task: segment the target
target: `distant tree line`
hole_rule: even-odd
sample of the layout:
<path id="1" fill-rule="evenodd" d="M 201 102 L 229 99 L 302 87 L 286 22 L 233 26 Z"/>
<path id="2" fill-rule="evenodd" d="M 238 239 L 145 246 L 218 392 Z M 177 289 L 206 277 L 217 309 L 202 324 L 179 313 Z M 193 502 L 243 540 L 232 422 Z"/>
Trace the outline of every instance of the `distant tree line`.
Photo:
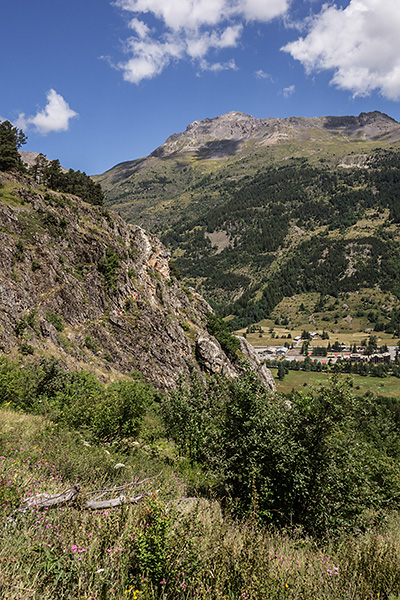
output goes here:
<path id="1" fill-rule="evenodd" d="M 41 153 L 36 158 L 33 165 L 29 170 L 29 174 L 39 183 L 41 183 L 53 190 L 78 196 L 88 203 L 96 205 L 103 205 L 104 198 L 104 194 L 99 183 L 95 183 L 85 172 L 71 170 L 70 168 L 66 173 L 62 168 L 58 159 L 50 161 Z"/>

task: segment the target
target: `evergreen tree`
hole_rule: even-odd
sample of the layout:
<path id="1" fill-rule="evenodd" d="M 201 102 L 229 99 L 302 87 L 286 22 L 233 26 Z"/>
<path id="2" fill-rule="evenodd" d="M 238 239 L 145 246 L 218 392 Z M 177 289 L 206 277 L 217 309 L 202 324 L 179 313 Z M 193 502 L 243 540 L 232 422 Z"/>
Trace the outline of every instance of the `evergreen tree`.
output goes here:
<path id="1" fill-rule="evenodd" d="M 20 171 L 24 171 L 24 167 L 18 150 L 22 145 L 26 143 L 27 139 L 24 133 L 19 129 L 14 126 L 7 120 L 0 123 L 0 171 L 10 171 L 15 170 Z"/>

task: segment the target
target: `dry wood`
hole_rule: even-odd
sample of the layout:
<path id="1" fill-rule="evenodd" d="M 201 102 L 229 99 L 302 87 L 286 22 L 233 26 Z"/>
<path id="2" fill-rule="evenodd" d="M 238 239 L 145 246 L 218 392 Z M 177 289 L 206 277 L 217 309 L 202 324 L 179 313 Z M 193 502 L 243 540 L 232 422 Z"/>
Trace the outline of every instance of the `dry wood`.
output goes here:
<path id="1" fill-rule="evenodd" d="M 40 508 L 51 507 L 73 501 L 78 495 L 80 491 L 79 485 L 75 485 L 74 487 L 60 493 L 51 495 L 52 494 L 45 493 L 37 494 L 26 499 L 22 501 L 20 509 L 24 511 L 28 509 L 35 508 Z"/>
<path id="2" fill-rule="evenodd" d="M 127 503 L 137 503 L 141 501 L 145 494 L 141 494 L 137 496 L 127 498 L 125 495 L 121 494 L 118 498 L 116 498 L 109 500 L 102 501 L 88 500 L 84 508 L 93 510 L 97 510 L 116 507 L 122 504 Z"/>
<path id="3" fill-rule="evenodd" d="M 133 481 L 124 485 L 102 490 L 97 490 L 89 492 L 85 495 L 98 494 L 94 499 L 88 500 L 82 508 L 84 509 L 97 510 L 118 507 L 125 503 L 136 504 L 140 502 L 146 494 L 142 493 L 135 496 L 127 496 L 126 491 L 131 487 L 141 485 L 160 476 L 161 472 L 157 475 L 138 481 Z M 80 493 L 80 487 L 77 483 L 74 487 L 57 494 L 40 493 L 23 500 L 19 508 L 19 512 L 25 512 L 30 509 L 37 509 L 48 508 L 75 501 Z M 122 491 L 119 497 L 106 500 L 99 500 L 106 495 L 118 491 Z"/>

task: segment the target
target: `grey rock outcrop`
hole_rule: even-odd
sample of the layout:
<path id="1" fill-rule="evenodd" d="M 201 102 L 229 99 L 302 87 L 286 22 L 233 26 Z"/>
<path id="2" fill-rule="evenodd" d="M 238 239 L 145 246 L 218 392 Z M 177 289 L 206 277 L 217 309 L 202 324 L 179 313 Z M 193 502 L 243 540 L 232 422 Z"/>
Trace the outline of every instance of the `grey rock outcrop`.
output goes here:
<path id="1" fill-rule="evenodd" d="M 242 353 L 249 361 L 250 366 L 257 374 L 260 380 L 272 391 L 276 391 L 276 385 L 270 370 L 262 362 L 257 354 L 253 348 L 245 338 L 237 336 L 240 341 L 240 349 Z"/>
<path id="2" fill-rule="evenodd" d="M 219 343 L 216 339 L 205 333 L 204 333 L 197 339 L 196 349 L 196 353 L 200 362 L 204 367 L 205 370 L 210 373 L 221 373 L 233 378 L 239 376 L 229 359 L 223 351 Z"/>
<path id="3" fill-rule="evenodd" d="M 164 390 L 174 387 L 180 375 L 189 377 L 191 367 L 200 370 L 201 366 L 196 360 L 196 341 L 203 339 L 197 346 L 203 349 L 204 363 L 211 372 L 221 372 L 233 378 L 236 373 L 217 341 L 206 333 L 206 320 L 210 307 L 200 295 L 191 289 L 183 289 L 177 280 L 171 277 L 169 266 L 170 253 L 157 238 L 138 226 L 128 224 L 102 207 L 90 205 L 73 196 L 52 192 L 42 193 L 32 180 L 17 176 L 0 174 L 0 181 L 13 188 L 12 197 L 0 197 L 0 350 L 9 354 L 20 349 L 40 355 L 55 355 L 70 369 L 88 369 L 110 381 L 136 370 L 157 388 Z"/>

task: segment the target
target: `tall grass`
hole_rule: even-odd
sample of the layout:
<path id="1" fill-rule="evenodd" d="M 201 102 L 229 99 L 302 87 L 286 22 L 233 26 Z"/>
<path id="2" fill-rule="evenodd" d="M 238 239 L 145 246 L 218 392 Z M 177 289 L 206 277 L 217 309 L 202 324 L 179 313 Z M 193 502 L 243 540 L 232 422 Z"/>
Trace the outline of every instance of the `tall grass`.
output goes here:
<path id="1" fill-rule="evenodd" d="M 120 455 L 115 446 L 89 448 L 80 437 L 55 428 L 41 417 L 21 414 L 2 409 L 0 413 L 0 486 L 1 525 L 0 534 L 0 597 L 10 600 L 112 599 L 171 600 L 179 599 L 242 600 L 342 600 L 397 599 L 400 593 L 400 528 L 395 514 L 380 530 L 374 529 L 359 535 L 342 533 L 339 538 L 317 542 L 304 532 L 288 532 L 262 528 L 252 516 L 240 522 L 222 510 L 216 500 L 188 498 L 188 483 L 170 467 L 164 465 L 163 475 L 147 484 L 147 496 L 140 505 L 93 512 L 82 510 L 80 503 L 55 509 L 28 511 L 24 515 L 15 511 L 21 500 L 37 492 L 62 490 L 79 480 L 84 493 L 104 485 L 119 484 L 145 474 L 151 475 L 160 467 L 154 460 L 133 454 Z M 125 466 L 119 470 L 113 467 L 122 459 Z"/>

